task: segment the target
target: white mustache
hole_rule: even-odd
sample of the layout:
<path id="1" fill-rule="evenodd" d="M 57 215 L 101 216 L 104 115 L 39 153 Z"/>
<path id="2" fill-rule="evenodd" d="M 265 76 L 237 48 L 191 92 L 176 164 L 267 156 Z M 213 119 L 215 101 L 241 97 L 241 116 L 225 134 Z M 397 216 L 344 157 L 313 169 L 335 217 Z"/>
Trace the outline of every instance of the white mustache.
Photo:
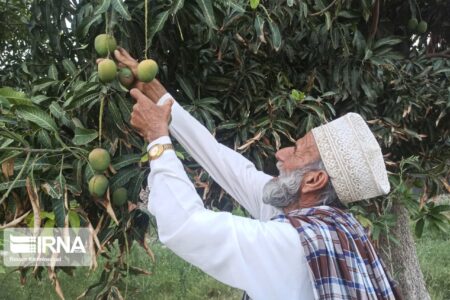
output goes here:
<path id="1" fill-rule="evenodd" d="M 283 163 L 282 162 L 278 162 L 277 161 L 276 166 L 279 171 L 282 169 L 283 165 Z"/>
<path id="2" fill-rule="evenodd" d="M 277 162 L 277 167 L 280 171 L 280 175 L 267 182 L 264 187 L 263 194 L 263 203 L 270 204 L 276 207 L 284 207 L 297 200 L 299 195 L 300 182 L 301 182 L 304 175 L 302 170 L 296 170 L 289 172 L 284 171 L 282 163 Z"/>

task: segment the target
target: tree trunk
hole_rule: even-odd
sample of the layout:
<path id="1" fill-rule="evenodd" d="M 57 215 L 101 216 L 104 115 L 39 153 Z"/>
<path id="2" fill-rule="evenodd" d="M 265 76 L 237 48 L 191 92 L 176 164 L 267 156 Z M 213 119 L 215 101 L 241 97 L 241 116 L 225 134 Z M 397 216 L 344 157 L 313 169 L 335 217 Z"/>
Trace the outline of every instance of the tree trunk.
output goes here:
<path id="1" fill-rule="evenodd" d="M 380 245 L 381 249 L 380 254 L 391 274 L 399 284 L 401 292 L 404 298 L 408 300 L 423 300 L 430 299 L 420 267 L 416 251 L 414 239 L 411 232 L 409 222 L 409 214 L 407 210 L 402 204 L 395 202 L 392 209 L 393 213 L 397 216 L 397 223 L 391 230 L 391 234 L 399 241 L 398 245 L 393 242 L 389 242 L 386 237 L 382 237 Z"/>

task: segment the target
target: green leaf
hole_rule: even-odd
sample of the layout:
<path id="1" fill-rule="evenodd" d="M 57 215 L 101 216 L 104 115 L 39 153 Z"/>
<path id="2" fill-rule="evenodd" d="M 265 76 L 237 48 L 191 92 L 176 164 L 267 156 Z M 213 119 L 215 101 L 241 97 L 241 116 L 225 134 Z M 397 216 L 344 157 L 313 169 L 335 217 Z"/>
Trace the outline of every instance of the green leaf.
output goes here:
<path id="1" fill-rule="evenodd" d="M 360 31 L 358 30 L 356 30 L 354 35 L 353 44 L 356 48 L 358 53 L 361 54 L 365 52 L 366 46 L 366 42 L 364 37 Z"/>
<path id="2" fill-rule="evenodd" d="M 436 75 L 442 73 L 449 73 L 450 75 L 450 68 L 444 68 L 442 69 L 441 69 L 433 73 L 433 75 Z"/>
<path id="3" fill-rule="evenodd" d="M 180 160 L 184 160 L 185 158 L 185 157 L 182 152 L 178 151 L 175 151 L 176 155 Z"/>
<path id="4" fill-rule="evenodd" d="M 212 1 L 210 0 L 196 0 L 197 3 L 201 9 L 206 22 L 209 26 L 211 28 L 217 29 L 216 22 L 213 10 Z"/>
<path id="5" fill-rule="evenodd" d="M 201 106 L 212 104 L 217 104 L 221 102 L 216 98 L 212 97 L 205 97 L 207 98 L 203 98 L 197 101 L 196 104 L 203 105 Z"/>
<path id="6" fill-rule="evenodd" d="M 80 218 L 77 212 L 73 211 L 74 210 L 69 210 L 68 214 L 69 216 L 69 223 L 72 228 L 79 228 L 80 226 Z"/>
<path id="7" fill-rule="evenodd" d="M 114 190 L 122 186 L 124 186 L 135 176 L 140 172 L 140 169 L 135 167 L 131 167 L 129 168 L 123 169 L 121 170 L 111 178 L 110 183 L 110 190 Z"/>
<path id="8" fill-rule="evenodd" d="M 0 96 L 2 96 L 8 98 L 24 99 L 28 99 L 25 93 L 24 92 L 20 92 L 15 90 L 11 87 L 7 86 L 0 88 Z"/>
<path id="9" fill-rule="evenodd" d="M 338 12 L 338 17 L 341 17 L 351 19 L 357 19 L 361 17 L 360 15 L 354 12 L 345 10 L 342 10 Z"/>
<path id="10" fill-rule="evenodd" d="M 438 214 L 442 212 L 450 211 L 450 205 L 440 205 L 433 207 L 431 210 L 432 213 L 434 214 Z"/>
<path id="11" fill-rule="evenodd" d="M 73 75 L 75 74 L 77 70 L 75 66 L 71 60 L 66 58 L 67 59 L 64 59 L 62 63 L 64 68 L 69 74 L 69 75 Z"/>
<path id="12" fill-rule="evenodd" d="M 10 104 L 15 105 L 32 105 L 32 104 L 31 100 L 27 97 L 25 93 L 18 91 L 17 91 L 10 87 L 3 87 L 1 88 L 0 89 L 0 96 L 2 96 L 7 99 Z"/>
<path id="13" fill-rule="evenodd" d="M 75 135 L 72 140 L 72 142 L 76 145 L 86 145 L 97 138 L 98 134 L 97 130 L 92 129 L 88 129 L 77 127 L 75 129 Z"/>
<path id="14" fill-rule="evenodd" d="M 141 154 L 127 154 L 119 157 L 112 162 L 112 167 L 116 170 L 118 170 L 126 166 L 139 162 L 141 158 Z"/>
<path id="15" fill-rule="evenodd" d="M 35 104 L 39 105 L 43 102 L 51 98 L 45 95 L 35 95 L 37 96 L 32 96 L 31 101 Z"/>
<path id="16" fill-rule="evenodd" d="M 260 0 L 250 0 L 250 7 L 254 10 L 259 6 Z"/>
<path id="17" fill-rule="evenodd" d="M 228 1 L 227 3 L 229 6 L 230 7 L 235 11 L 241 13 L 245 13 L 245 8 L 238 3 L 236 3 L 233 1 Z"/>
<path id="18" fill-rule="evenodd" d="M 162 30 L 167 20 L 169 15 L 169 11 L 165 11 L 163 12 L 158 14 L 151 23 L 151 26 L 149 32 L 149 41 L 151 45 L 151 42 L 156 33 Z"/>
<path id="19" fill-rule="evenodd" d="M 421 238 L 423 231 L 425 222 L 423 218 L 422 218 L 418 220 L 415 226 L 415 234 L 417 238 Z"/>
<path id="20" fill-rule="evenodd" d="M 195 99 L 194 92 L 192 87 L 190 83 L 178 74 L 176 74 L 176 79 L 182 89 L 185 93 L 189 99 L 189 100 L 194 101 Z"/>
<path id="21" fill-rule="evenodd" d="M 128 123 L 129 122 L 132 109 L 132 106 L 131 101 L 126 101 L 128 100 L 124 98 L 119 94 L 117 93 L 114 98 L 122 115 L 123 119 L 124 120 Z"/>
<path id="22" fill-rule="evenodd" d="M 365 55 L 363 59 L 363 60 L 367 60 L 371 58 L 373 54 L 373 53 L 370 49 L 366 49 Z"/>
<path id="23" fill-rule="evenodd" d="M 5 128 L 0 127 L 0 136 L 6 137 L 6 138 L 14 140 L 28 147 L 29 145 L 29 143 L 19 134 L 9 130 Z"/>
<path id="24" fill-rule="evenodd" d="M 255 18 L 254 25 L 258 38 L 261 42 L 265 42 L 266 41 L 265 38 L 264 29 L 265 19 L 259 15 L 258 14 Z"/>
<path id="25" fill-rule="evenodd" d="M 44 91 L 49 87 L 59 82 L 49 78 L 44 78 L 33 83 L 33 85 L 32 92 L 35 93 L 39 91 Z"/>
<path id="26" fill-rule="evenodd" d="M 325 22 L 327 31 L 329 31 L 331 29 L 332 25 L 331 15 L 330 12 L 326 11 L 324 15 L 325 15 Z"/>
<path id="27" fill-rule="evenodd" d="M 383 38 L 376 41 L 373 47 L 373 49 L 376 49 L 382 46 L 388 45 L 390 46 L 398 44 L 402 42 L 402 40 L 398 38 L 390 37 L 385 37 L 387 38 Z"/>
<path id="28" fill-rule="evenodd" d="M 122 116 L 117 106 L 111 98 L 109 102 L 108 100 L 108 112 L 111 116 L 113 121 L 118 128 L 122 130 L 125 130 L 125 124 L 123 121 Z"/>
<path id="29" fill-rule="evenodd" d="M 52 205 L 53 211 L 55 215 L 56 223 L 57 227 L 64 227 L 65 218 L 65 214 L 64 201 L 63 197 L 59 197 L 61 198 L 53 198 L 52 201 Z"/>
<path id="30" fill-rule="evenodd" d="M 175 0 L 173 5 L 170 11 L 171 14 L 175 15 L 179 10 L 183 8 L 184 4 L 184 0 Z"/>
<path id="31" fill-rule="evenodd" d="M 146 173 L 148 172 L 144 170 L 139 173 L 138 176 L 134 177 L 129 186 L 129 194 L 128 192 L 131 201 L 135 203 L 138 201 L 139 194 L 143 186 L 143 183 L 146 177 Z"/>
<path id="32" fill-rule="evenodd" d="M 53 63 L 49 68 L 48 72 L 48 76 L 49 78 L 54 80 L 58 80 L 58 72 L 56 67 Z"/>
<path id="33" fill-rule="evenodd" d="M 381 229 L 380 226 L 374 226 L 372 230 L 372 236 L 373 240 L 378 240 L 381 233 Z"/>
<path id="34" fill-rule="evenodd" d="M 290 95 L 293 100 L 301 102 L 305 99 L 305 94 L 301 91 L 299 91 L 295 89 L 294 88 L 291 92 L 291 95 Z"/>
<path id="35" fill-rule="evenodd" d="M 321 95 L 322 98 L 328 97 L 336 95 L 336 92 L 330 91 L 327 92 Z"/>
<path id="36" fill-rule="evenodd" d="M 18 180 L 14 183 L 13 188 L 24 187 L 26 186 L 26 180 Z M 14 181 L 8 181 L 10 182 L 6 182 L 0 183 L 0 191 L 7 190 L 9 187 L 13 182 Z"/>
<path id="37" fill-rule="evenodd" d="M 51 138 L 50 137 L 47 131 L 42 129 L 43 130 L 39 130 L 37 136 L 39 143 L 45 148 L 51 149 L 53 147 Z"/>
<path id="38" fill-rule="evenodd" d="M 26 106 L 19 106 L 16 108 L 16 112 L 18 116 L 26 120 L 36 124 L 41 127 L 48 130 L 52 131 L 56 133 L 58 132 L 58 129 L 56 124 L 49 114 L 36 107 Z"/>
<path id="39" fill-rule="evenodd" d="M 115 11 L 116 11 L 124 18 L 128 21 L 130 21 L 132 20 L 131 15 L 130 15 L 126 6 L 122 1 L 123 0 L 112 0 L 111 4 Z"/>
<path id="40" fill-rule="evenodd" d="M 269 26 L 271 31 L 272 42 L 273 48 L 276 50 L 274 51 L 279 51 L 281 47 L 282 40 L 281 38 L 281 34 L 278 25 L 273 22 L 269 22 Z"/>
<path id="41" fill-rule="evenodd" d="M 96 22 L 101 20 L 103 16 L 99 15 L 92 15 L 94 16 L 89 16 L 89 17 L 84 19 L 81 24 L 78 28 L 77 31 L 81 31 L 81 35 L 82 37 L 86 37 L 89 31 L 91 26 Z"/>
<path id="42" fill-rule="evenodd" d="M 305 19 L 308 17 L 308 7 L 307 3 L 306 3 L 303 1 L 300 2 L 300 7 L 299 11 L 301 16 L 302 16 L 304 20 Z"/>
<path id="43" fill-rule="evenodd" d="M 73 129 L 75 126 L 73 122 L 68 118 L 67 114 L 57 101 L 53 101 L 50 105 L 49 107 L 51 115 L 52 115 L 59 120 L 65 125 L 68 127 Z"/>
<path id="44" fill-rule="evenodd" d="M 89 91 L 79 96 L 73 98 L 67 101 L 62 106 L 68 109 L 73 109 L 78 108 L 88 103 L 90 103 L 94 101 L 99 101 L 100 99 L 100 94 L 98 91 L 94 90 L 95 91 Z"/>
<path id="45" fill-rule="evenodd" d="M 44 157 L 42 157 L 36 160 L 33 160 L 32 165 L 31 165 L 34 171 L 43 170 L 47 170 L 55 166 L 51 163 Z M 15 161 L 14 167 L 14 171 L 18 171 L 22 168 L 25 161 L 25 159 L 21 158 Z M 47 131 L 43 130 L 41 130 L 45 132 Z"/>
<path id="46" fill-rule="evenodd" d="M 58 199 L 62 198 L 62 196 L 61 192 L 56 189 L 56 185 L 54 180 L 51 184 L 47 182 L 43 183 L 41 187 L 42 187 L 43 191 L 48 194 L 51 198 Z"/>
<path id="47" fill-rule="evenodd" d="M 140 161 L 141 163 L 145 163 L 149 161 L 148 154 L 149 153 L 145 153 L 145 154 L 141 156 Z"/>
<path id="48" fill-rule="evenodd" d="M 109 8 L 111 4 L 111 0 L 102 0 L 102 2 L 99 8 L 96 10 L 95 15 L 99 15 L 106 12 Z"/>
<path id="49" fill-rule="evenodd" d="M 47 229 L 49 229 L 54 228 L 55 224 L 55 220 L 49 219 L 48 218 L 44 225 L 44 229 L 42 231 L 41 235 L 45 236 L 46 235 L 52 236 L 52 231 L 50 230 L 47 231 Z"/>
<path id="50" fill-rule="evenodd" d="M 4 109 L 8 109 L 8 111 L 11 107 L 11 104 L 10 103 L 5 97 L 1 96 L 0 97 L 0 108 Z"/>

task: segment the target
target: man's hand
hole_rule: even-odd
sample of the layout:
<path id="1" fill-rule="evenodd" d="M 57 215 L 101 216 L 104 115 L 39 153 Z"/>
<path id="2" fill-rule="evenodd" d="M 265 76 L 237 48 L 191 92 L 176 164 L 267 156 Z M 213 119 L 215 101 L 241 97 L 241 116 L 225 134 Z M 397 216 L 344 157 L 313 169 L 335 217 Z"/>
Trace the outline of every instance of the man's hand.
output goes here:
<path id="1" fill-rule="evenodd" d="M 138 89 L 144 93 L 149 99 L 155 103 L 165 94 L 168 93 L 164 87 L 157 79 L 154 79 L 148 83 L 144 83 L 140 81 L 137 81 L 134 87 Z M 130 68 L 133 73 L 134 77 L 137 78 L 137 72 L 138 62 L 123 48 L 120 47 L 114 51 L 114 55 L 119 63 L 119 67 L 126 67 Z"/>
<path id="2" fill-rule="evenodd" d="M 133 106 L 133 110 L 131 114 L 131 124 L 146 141 L 150 142 L 162 136 L 168 136 L 169 133 L 168 128 L 169 117 L 170 117 L 173 100 L 168 101 L 163 105 L 159 106 L 154 103 L 138 89 L 135 88 L 130 91 L 131 96 L 136 100 L 136 104 Z"/>

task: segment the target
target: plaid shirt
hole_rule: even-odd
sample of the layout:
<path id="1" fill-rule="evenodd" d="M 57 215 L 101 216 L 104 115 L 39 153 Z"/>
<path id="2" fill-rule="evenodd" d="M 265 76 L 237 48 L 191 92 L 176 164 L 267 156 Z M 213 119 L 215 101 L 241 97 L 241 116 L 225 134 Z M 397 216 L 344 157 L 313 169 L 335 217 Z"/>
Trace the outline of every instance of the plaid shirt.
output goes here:
<path id="1" fill-rule="evenodd" d="M 285 222 L 289 222 L 297 229 L 314 281 L 314 290 L 316 299 L 402 299 L 396 288 L 395 283 L 385 269 L 383 263 L 376 253 L 363 228 L 351 214 L 329 206 L 320 206 L 292 211 L 285 215 L 277 216 L 275 220 Z"/>

